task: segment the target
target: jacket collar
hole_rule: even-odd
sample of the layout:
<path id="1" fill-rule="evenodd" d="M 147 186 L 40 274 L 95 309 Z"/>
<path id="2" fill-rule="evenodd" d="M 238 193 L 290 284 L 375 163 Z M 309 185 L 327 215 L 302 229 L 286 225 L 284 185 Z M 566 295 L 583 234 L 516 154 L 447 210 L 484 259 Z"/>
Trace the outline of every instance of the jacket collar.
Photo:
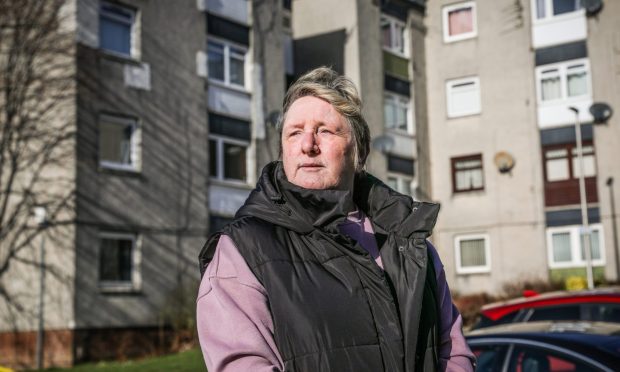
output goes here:
<path id="1" fill-rule="evenodd" d="M 359 208 L 372 220 L 373 224 L 385 231 L 395 231 L 399 235 L 407 237 L 415 233 L 420 233 L 429 236 L 438 215 L 439 206 L 431 203 L 414 202 L 411 197 L 397 193 L 373 176 L 365 172 L 356 175 L 353 191 L 331 190 L 311 190 L 294 185 L 287 180 L 280 160 L 266 165 L 256 186 L 244 205 L 237 213 L 236 217 L 251 216 L 257 217 L 299 233 L 306 234 L 318 229 L 337 234 L 337 226 L 344 221 L 349 213 Z"/>

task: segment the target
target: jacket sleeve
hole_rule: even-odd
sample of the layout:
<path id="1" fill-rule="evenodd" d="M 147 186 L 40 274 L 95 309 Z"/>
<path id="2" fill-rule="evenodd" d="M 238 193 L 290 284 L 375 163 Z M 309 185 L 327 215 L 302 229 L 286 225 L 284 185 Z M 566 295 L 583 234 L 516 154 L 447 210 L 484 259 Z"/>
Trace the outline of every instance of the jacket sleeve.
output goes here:
<path id="1" fill-rule="evenodd" d="M 274 328 L 265 290 L 253 274 L 229 236 L 221 235 L 215 254 L 202 279 L 197 298 L 197 327 L 200 344 L 206 365 L 210 372 L 253 371 L 283 371 L 283 363 L 276 346 L 273 334 Z"/>
<path id="2" fill-rule="evenodd" d="M 462 317 L 452 301 L 449 288 L 447 282 L 443 265 L 435 248 L 430 242 L 427 242 L 429 253 L 433 255 L 434 266 L 437 278 L 437 291 L 440 313 L 440 342 L 439 359 L 441 371 L 457 371 L 462 372 L 474 371 L 475 357 L 468 346 L 462 331 Z"/>

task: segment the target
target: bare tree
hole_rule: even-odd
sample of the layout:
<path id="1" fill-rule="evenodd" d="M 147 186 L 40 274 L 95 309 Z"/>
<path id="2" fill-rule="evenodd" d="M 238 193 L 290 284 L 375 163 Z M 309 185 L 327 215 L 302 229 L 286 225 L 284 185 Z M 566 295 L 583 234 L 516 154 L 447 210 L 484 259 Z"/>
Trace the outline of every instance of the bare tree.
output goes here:
<path id="1" fill-rule="evenodd" d="M 75 44 L 70 22 L 62 18 L 67 6 L 64 0 L 0 0 L 0 314 L 13 318 L 18 314 L 23 317 L 32 311 L 32 298 L 37 296 L 36 288 L 30 288 L 30 293 L 19 288 L 29 287 L 28 283 L 18 286 L 15 282 L 36 278 L 32 273 L 40 263 L 35 248 L 39 236 L 44 233 L 49 244 L 68 246 L 62 227 L 73 223 L 74 215 L 75 155 L 75 78 L 74 55 Z M 47 212 L 47 224 L 38 224 L 33 221 L 32 212 L 36 206 L 45 208 Z M 45 269 L 52 276 L 63 277 L 62 269 L 49 263 Z M 0 319 L 0 325 L 6 324 L 7 319 Z"/>

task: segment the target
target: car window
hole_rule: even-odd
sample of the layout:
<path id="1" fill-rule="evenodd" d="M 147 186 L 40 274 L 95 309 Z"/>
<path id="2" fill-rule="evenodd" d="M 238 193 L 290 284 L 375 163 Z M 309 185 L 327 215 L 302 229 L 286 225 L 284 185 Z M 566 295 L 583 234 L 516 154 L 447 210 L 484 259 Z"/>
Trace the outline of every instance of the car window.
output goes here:
<path id="1" fill-rule="evenodd" d="M 478 322 L 471 329 L 477 329 L 492 326 L 503 324 L 512 323 L 515 319 L 519 312 L 518 310 L 503 316 L 496 320 L 493 320 L 483 314 L 479 318 Z"/>
<path id="2" fill-rule="evenodd" d="M 498 345 L 471 345 L 471 349 L 477 359 L 476 364 L 476 372 L 490 372 L 497 371 L 501 370 L 504 359 L 506 346 Z"/>
<path id="3" fill-rule="evenodd" d="M 578 305 L 554 306 L 535 308 L 532 309 L 532 314 L 527 321 L 550 320 L 580 320 L 580 306 Z"/>
<path id="4" fill-rule="evenodd" d="M 620 304 L 610 303 L 598 303 L 596 304 L 591 304 L 590 308 L 591 314 L 591 319 L 594 321 L 620 322 Z"/>
<path id="5" fill-rule="evenodd" d="M 573 371 L 586 372 L 594 372 L 599 370 L 581 361 L 577 360 L 570 356 L 562 354 L 558 352 L 540 348 L 521 346 L 516 346 L 511 355 L 508 371 L 511 372 L 569 372 Z"/>

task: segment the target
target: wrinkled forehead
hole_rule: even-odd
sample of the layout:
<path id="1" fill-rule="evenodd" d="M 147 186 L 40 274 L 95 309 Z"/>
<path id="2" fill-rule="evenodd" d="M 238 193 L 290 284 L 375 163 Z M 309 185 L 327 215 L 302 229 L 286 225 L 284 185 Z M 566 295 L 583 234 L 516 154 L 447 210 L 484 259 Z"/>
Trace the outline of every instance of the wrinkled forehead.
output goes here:
<path id="1" fill-rule="evenodd" d="M 306 96 L 298 99 L 293 102 L 285 114 L 283 126 L 283 129 L 296 127 L 313 126 L 347 126 L 347 120 L 336 109 L 333 105 L 323 99 L 312 96 Z"/>

